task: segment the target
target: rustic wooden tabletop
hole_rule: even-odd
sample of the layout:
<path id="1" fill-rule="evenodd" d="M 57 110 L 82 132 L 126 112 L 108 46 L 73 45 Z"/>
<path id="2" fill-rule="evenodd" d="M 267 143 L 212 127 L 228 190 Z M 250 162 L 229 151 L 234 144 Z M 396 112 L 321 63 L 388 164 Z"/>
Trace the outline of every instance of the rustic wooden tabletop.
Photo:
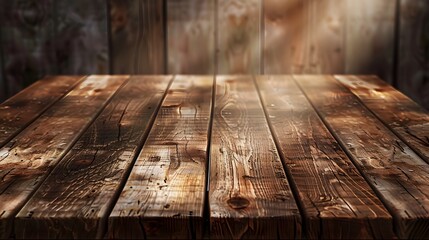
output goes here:
<path id="1" fill-rule="evenodd" d="M 44 78 L 0 105 L 0 237 L 35 238 L 247 238 L 427 238 L 429 233 L 429 113 L 404 95 L 374 76 L 290 75 L 256 76 L 92 76 L 54 76 Z"/>

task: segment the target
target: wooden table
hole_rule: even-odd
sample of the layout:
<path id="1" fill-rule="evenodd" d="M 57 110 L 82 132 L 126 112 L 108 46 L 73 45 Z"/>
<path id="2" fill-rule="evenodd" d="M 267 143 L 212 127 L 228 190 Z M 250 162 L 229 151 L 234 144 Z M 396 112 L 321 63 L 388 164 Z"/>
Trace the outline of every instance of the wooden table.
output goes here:
<path id="1" fill-rule="evenodd" d="M 140 76 L 68 76 L 46 77 L 0 105 L 0 237 L 33 238 L 91 238 L 98 237 L 121 238 L 353 238 L 429 238 L 429 115 L 424 109 L 390 86 L 373 76 L 327 76 L 315 75 L 279 76 Z"/>

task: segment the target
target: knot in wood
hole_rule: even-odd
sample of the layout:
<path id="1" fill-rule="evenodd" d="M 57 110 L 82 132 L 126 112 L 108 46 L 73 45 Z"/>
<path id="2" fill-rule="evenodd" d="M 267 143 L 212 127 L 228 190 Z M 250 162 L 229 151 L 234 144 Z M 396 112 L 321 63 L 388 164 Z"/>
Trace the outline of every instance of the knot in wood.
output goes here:
<path id="1" fill-rule="evenodd" d="M 245 198 L 241 197 L 232 197 L 234 198 L 230 198 L 227 202 L 230 207 L 234 209 L 243 209 L 249 206 L 250 205 L 250 201 Z"/>

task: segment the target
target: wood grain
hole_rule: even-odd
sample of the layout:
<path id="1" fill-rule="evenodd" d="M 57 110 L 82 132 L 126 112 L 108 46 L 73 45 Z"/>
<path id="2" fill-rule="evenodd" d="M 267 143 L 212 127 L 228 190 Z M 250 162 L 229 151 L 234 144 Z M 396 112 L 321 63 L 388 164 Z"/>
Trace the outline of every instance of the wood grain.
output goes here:
<path id="1" fill-rule="evenodd" d="M 164 101 L 146 142 L 136 162 L 129 178 L 109 218 L 109 237 L 116 238 L 182 238 L 201 238 L 206 177 L 208 133 L 212 97 L 213 77 L 209 76 L 178 76 L 174 81 Z"/>
<path id="2" fill-rule="evenodd" d="M 55 77 L 51 76 L 38 81 L 6 101 L 0 105 L 0 147 L 4 146 L 7 142 L 15 136 L 38 117 L 45 111 L 77 85 L 84 77 L 78 76 L 57 76 Z"/>
<path id="3" fill-rule="evenodd" d="M 400 0 L 400 25 L 398 62 L 397 75 L 398 88 L 407 95 L 427 109 L 429 109 L 429 23 L 429 1 L 423 0 Z"/>
<path id="4" fill-rule="evenodd" d="M 264 73 L 273 74 L 298 73 L 342 73 L 345 69 L 345 61 L 346 27 L 345 23 L 346 17 L 346 1 L 328 0 L 309 0 L 305 1 L 291 0 L 268 0 L 264 2 L 264 26 L 265 30 L 264 41 Z"/>
<path id="5" fill-rule="evenodd" d="M 0 184 L 0 238 L 9 238 L 12 230 L 13 218 L 40 185 L 49 173 L 66 153 L 80 135 L 93 120 L 115 92 L 127 78 L 123 76 L 112 77 L 102 76 L 93 76 L 88 78 L 65 96 L 17 136 L 0 149 L 0 175 L 2 180 Z"/>
<path id="6" fill-rule="evenodd" d="M 290 76 L 267 76 L 256 78 L 263 102 L 273 133 L 276 142 L 283 160 L 291 176 L 292 182 L 303 210 L 304 222 L 306 226 L 306 236 L 311 239 L 349 239 L 390 238 L 394 237 L 392 218 L 381 202 L 322 122 L 304 95 Z"/>
<path id="7" fill-rule="evenodd" d="M 393 79 L 394 58 L 395 24 L 395 19 L 396 1 L 388 0 L 358 0 L 347 0 L 346 7 L 346 31 L 345 68 L 345 72 L 349 74 L 375 74 L 381 77 L 385 80 L 391 83 Z"/>
<path id="8" fill-rule="evenodd" d="M 308 98 L 314 106 L 325 123 L 336 138 L 352 159 L 355 164 L 386 206 L 394 218 L 395 230 L 399 238 L 426 238 L 429 234 L 429 166 L 401 140 L 397 137 L 361 104 L 357 98 L 331 76 L 295 76 L 295 78 L 306 94 Z"/>
<path id="9" fill-rule="evenodd" d="M 150 129 L 152 121 L 161 102 L 171 77 L 146 77 L 134 76 L 117 93 L 95 121 L 85 132 L 52 172 L 25 206 L 18 214 L 15 221 L 15 233 L 18 238 L 84 238 L 88 239 L 102 237 L 106 230 L 107 218 L 118 194 L 122 191 L 121 183 L 126 181 L 134 160 Z"/>
<path id="10" fill-rule="evenodd" d="M 59 74 L 104 74 L 108 73 L 109 62 L 108 49 L 109 48 L 107 23 L 108 19 L 107 4 L 107 0 L 90 0 L 92 1 L 78 0 L 71 1 L 67 0 L 54 0 L 55 31 L 55 37 L 49 40 L 55 45 L 56 62 Z"/>
<path id="11" fill-rule="evenodd" d="M 263 60 L 264 64 L 264 73 L 269 74 L 304 73 L 305 56 L 308 38 L 307 37 L 308 31 L 307 1 L 297 0 L 263 0 L 264 8 L 264 56 Z"/>
<path id="12" fill-rule="evenodd" d="M 218 8 L 217 39 L 217 52 L 217 73 L 222 74 L 255 74 L 260 73 L 260 38 L 261 32 L 260 28 L 261 8 L 261 1 L 257 0 L 218 0 Z"/>
<path id="13" fill-rule="evenodd" d="M 163 10 L 164 1 L 154 0 L 109 0 L 110 6 L 110 17 L 112 52 L 113 74 L 149 74 L 164 73 L 166 59 L 164 59 L 165 52 L 164 45 L 165 37 Z"/>
<path id="14" fill-rule="evenodd" d="M 210 205 L 211 237 L 223 239 L 228 238 L 301 238 L 301 218 L 273 140 L 254 84 L 250 76 L 217 76 L 216 95 L 211 142 L 209 201 Z"/>
<path id="15" fill-rule="evenodd" d="M 168 73 L 181 74 L 214 74 L 215 52 L 215 37 L 214 33 L 215 29 L 215 0 L 207 0 L 203 1 L 197 0 L 169 0 L 167 3 L 168 21 L 167 25 L 168 33 Z"/>
<path id="16" fill-rule="evenodd" d="M 304 71 L 303 73 L 340 73 L 344 72 L 345 66 L 345 52 L 344 48 L 345 42 L 345 22 L 346 16 L 345 5 L 346 1 L 330 0 L 310 0 L 306 2 L 308 10 L 307 16 L 308 18 L 308 44 L 306 50 L 306 59 Z"/>
<path id="17" fill-rule="evenodd" d="M 380 79 L 374 76 L 336 76 L 337 81 L 338 80 L 358 97 L 367 107 L 405 142 L 427 162 L 429 163 L 429 113 L 415 102 Z"/>

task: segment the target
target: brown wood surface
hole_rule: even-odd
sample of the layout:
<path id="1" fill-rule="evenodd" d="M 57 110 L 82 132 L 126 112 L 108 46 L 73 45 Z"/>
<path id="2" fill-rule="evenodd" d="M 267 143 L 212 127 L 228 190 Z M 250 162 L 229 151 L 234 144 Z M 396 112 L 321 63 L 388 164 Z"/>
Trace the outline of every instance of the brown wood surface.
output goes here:
<path id="1" fill-rule="evenodd" d="M 306 228 L 306 236 L 311 239 L 351 239 L 390 238 L 394 237 L 392 218 L 381 202 L 322 122 L 309 102 L 290 76 L 267 76 L 263 77 L 257 77 L 257 81 L 265 109 L 281 156 L 291 176 L 292 182 L 303 210 L 304 221 Z"/>
<path id="2" fill-rule="evenodd" d="M 406 96 L 382 80 L 374 76 L 336 76 L 336 79 L 348 88 L 381 120 L 415 151 L 429 164 L 429 113 L 423 108 Z"/>
<path id="3" fill-rule="evenodd" d="M 330 0 L 309 0 L 305 1 L 293 0 L 268 0 L 264 2 L 264 73 L 273 74 L 300 73 L 340 73 L 344 72 L 345 66 L 346 24 L 346 1 Z"/>
<path id="4" fill-rule="evenodd" d="M 345 9 L 346 5 L 346 1 L 340 0 L 308 0 L 306 4 L 308 9 L 307 18 L 308 16 L 308 44 L 306 48 L 306 60 L 303 74 L 304 73 L 340 73 L 344 72 L 345 64 L 345 52 L 344 48 L 345 42 L 345 25 L 346 13 Z"/>
<path id="5" fill-rule="evenodd" d="M 0 105 L 0 148 L 9 141 L 9 140 L 15 136 L 33 121 L 74 87 L 84 78 L 80 76 L 57 76 L 55 77 L 51 76 L 38 81 L 6 101 Z"/>
<path id="6" fill-rule="evenodd" d="M 348 74 L 375 74 L 380 76 L 386 81 L 391 83 L 393 79 L 394 65 L 395 20 L 396 0 L 346 0 L 346 27 L 345 72 Z"/>
<path id="7" fill-rule="evenodd" d="M 397 86 L 400 90 L 427 109 L 429 109 L 429 37 L 429 1 L 425 0 L 400 0 L 400 11 L 399 40 L 397 76 Z"/>
<path id="8" fill-rule="evenodd" d="M 117 93 L 95 121 L 85 132 L 52 172 L 25 206 L 19 213 L 15 221 L 15 233 L 18 238 L 97 238 L 102 237 L 106 230 L 107 218 L 113 206 L 117 196 L 122 189 L 121 183 L 126 181 L 134 160 L 147 134 L 170 81 L 172 77 L 148 77 L 134 76 Z"/>
<path id="9" fill-rule="evenodd" d="M 122 76 L 113 77 L 103 76 L 91 76 L 81 83 L 36 120 L 23 131 L 0 149 L 0 175 L 2 180 L 0 184 L 0 238 L 9 238 L 12 230 L 12 219 L 59 161 L 68 151 L 79 136 L 93 120 L 115 92 L 128 77 Z"/>
<path id="10" fill-rule="evenodd" d="M 164 73 L 165 69 L 165 37 L 164 19 L 163 10 L 165 1 L 157 0 L 109 0 L 110 6 L 111 58 L 112 70 L 114 74 L 149 74 Z"/>
<path id="11" fill-rule="evenodd" d="M 217 27 L 217 73 L 224 74 L 255 74 L 260 73 L 260 63 L 261 59 L 260 52 L 260 41 L 261 31 L 260 27 L 261 9 L 261 1 L 257 0 L 218 0 L 217 19 L 218 20 Z"/>
<path id="12" fill-rule="evenodd" d="M 264 8 L 264 55 L 263 59 L 264 65 L 264 74 L 271 74 L 302 73 L 304 70 L 305 55 L 308 44 L 307 33 L 308 22 L 306 1 L 298 0 L 263 0 Z"/>
<path id="13" fill-rule="evenodd" d="M 375 191 L 394 217 L 395 230 L 399 238 L 426 238 L 429 234 L 429 166 L 401 140 L 397 137 L 361 104 L 357 98 L 331 76 L 295 76 L 295 78 L 327 126 L 352 159 L 362 174 Z"/>
<path id="14" fill-rule="evenodd" d="M 209 195 L 211 230 L 211 238 L 235 238 L 299 238 L 301 234 L 301 218 L 273 140 L 253 81 L 251 76 L 218 76 L 216 80 L 216 95 L 211 142 L 211 153 L 209 187 Z"/>
<path id="15" fill-rule="evenodd" d="M 109 237 L 118 238 L 194 238 L 201 239 L 202 228 L 207 162 L 208 131 L 210 118 L 213 81 L 213 76 L 198 77 L 194 76 L 177 76 L 168 92 L 146 142 L 136 162 L 129 178 L 109 218 Z"/>
<path id="16" fill-rule="evenodd" d="M 168 21 L 167 25 L 168 35 L 168 73 L 181 74 L 213 74 L 215 61 L 215 37 L 214 33 L 215 29 L 215 0 L 167 0 L 167 13 Z"/>

